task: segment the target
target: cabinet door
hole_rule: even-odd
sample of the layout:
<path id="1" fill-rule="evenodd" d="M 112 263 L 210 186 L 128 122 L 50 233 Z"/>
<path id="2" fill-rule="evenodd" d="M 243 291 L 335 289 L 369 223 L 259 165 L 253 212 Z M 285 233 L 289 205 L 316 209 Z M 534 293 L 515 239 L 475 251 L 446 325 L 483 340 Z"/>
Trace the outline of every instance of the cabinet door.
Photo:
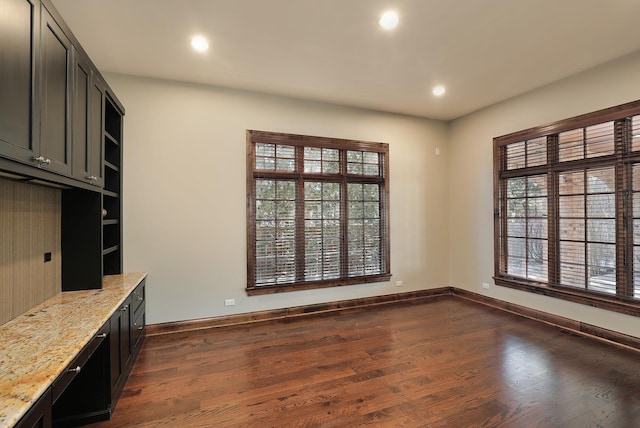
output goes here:
<path id="1" fill-rule="evenodd" d="M 104 183 L 103 161 L 104 157 L 104 112 L 106 84 L 93 72 L 90 91 L 90 106 L 89 104 L 90 118 L 89 159 L 89 170 L 93 179 L 93 184 L 102 187 Z"/>
<path id="2" fill-rule="evenodd" d="M 123 304 L 112 316 L 111 321 L 110 344 L 112 397 L 115 401 L 121 392 L 128 370 L 128 364 L 130 363 L 131 347 L 131 315 L 130 299 L 127 299 Z"/>
<path id="3" fill-rule="evenodd" d="M 90 127 L 91 119 L 90 115 L 91 91 L 91 69 L 87 60 L 78 52 L 74 49 L 73 54 L 74 60 L 73 77 L 74 75 L 73 96 L 73 124 L 72 145 L 73 149 L 72 172 L 73 177 L 86 182 L 91 182 L 90 161 Z"/>
<path id="4" fill-rule="evenodd" d="M 70 93 L 71 79 L 71 54 L 72 44 L 47 10 L 43 6 L 42 10 L 41 43 L 41 122 L 40 137 L 41 153 L 47 162 L 42 166 L 48 169 L 71 177 Z"/>
<path id="5" fill-rule="evenodd" d="M 73 53 L 74 62 L 73 72 L 74 76 L 73 95 L 73 128 L 72 143 L 73 151 L 72 174 L 74 178 L 102 187 L 104 183 L 103 174 L 103 124 L 104 94 L 106 85 L 92 69 L 90 62 L 74 48 Z"/>
<path id="6" fill-rule="evenodd" d="M 8 157 L 31 164 L 39 151 L 39 140 L 34 133 L 33 122 L 36 90 L 35 85 L 35 60 L 37 56 L 37 42 L 39 38 L 39 4 L 29 0 L 1 0 L 0 5 L 0 156 Z"/>

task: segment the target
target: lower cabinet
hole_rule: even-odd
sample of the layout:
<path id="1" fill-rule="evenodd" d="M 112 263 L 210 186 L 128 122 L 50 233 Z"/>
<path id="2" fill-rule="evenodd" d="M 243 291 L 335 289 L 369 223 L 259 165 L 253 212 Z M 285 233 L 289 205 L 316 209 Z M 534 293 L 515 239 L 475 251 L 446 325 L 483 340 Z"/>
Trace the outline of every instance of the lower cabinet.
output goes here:
<path id="1" fill-rule="evenodd" d="M 110 395 L 108 366 L 109 358 L 109 343 L 107 339 L 109 335 L 109 322 L 107 322 L 75 358 L 68 367 L 54 382 L 51 386 L 53 410 L 53 426 L 73 426 L 108 419 L 110 414 L 109 409 L 111 402 Z"/>
<path id="2" fill-rule="evenodd" d="M 143 280 L 134 290 L 123 304 L 111 317 L 110 350 L 110 379 L 112 395 L 112 411 L 121 393 L 141 347 L 145 336 L 145 281 Z"/>
<path id="3" fill-rule="evenodd" d="M 50 387 L 18 423 L 15 427 L 18 428 L 46 428 L 52 426 L 52 414 L 51 393 Z"/>
<path id="4" fill-rule="evenodd" d="M 111 318 L 110 351 L 110 382 L 114 404 L 119 397 L 125 384 L 129 369 L 132 365 L 131 361 L 132 355 L 132 344 L 131 311 L 130 298 L 128 298 L 118 310 L 114 314 Z"/>
<path id="5" fill-rule="evenodd" d="M 66 369 L 57 378 L 38 401 L 15 427 L 25 428 L 72 427 L 110 419 L 145 337 L 145 281 L 143 280 L 95 335 L 91 341 L 78 353 Z"/>

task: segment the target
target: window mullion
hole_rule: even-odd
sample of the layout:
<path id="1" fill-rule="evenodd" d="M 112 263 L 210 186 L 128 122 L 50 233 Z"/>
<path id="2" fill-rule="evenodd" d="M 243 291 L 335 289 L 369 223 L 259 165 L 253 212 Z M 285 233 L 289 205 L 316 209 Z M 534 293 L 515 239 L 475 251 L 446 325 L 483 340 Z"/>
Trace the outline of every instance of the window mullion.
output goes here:
<path id="1" fill-rule="evenodd" d="M 304 182 L 303 176 L 304 168 L 304 147 L 298 145 L 295 149 L 295 159 L 297 176 L 296 181 L 296 201 L 295 224 L 295 243 L 296 247 L 295 256 L 296 281 L 303 281 L 305 278 L 305 262 L 306 258 L 305 253 L 306 248 L 305 217 L 305 205 Z"/>
<path id="2" fill-rule="evenodd" d="M 494 195 L 494 203 L 496 207 L 494 214 L 494 225 L 499 232 L 495 238 L 494 245 L 494 267 L 496 276 L 507 272 L 508 268 L 508 256 L 509 258 L 507 231 L 508 231 L 507 194 L 507 179 L 501 177 L 502 173 L 507 169 L 507 146 L 496 146 L 494 150 L 494 163 L 498 165 L 497 171 L 494 171 L 494 186 L 497 186 L 497 191 Z"/>
<path id="3" fill-rule="evenodd" d="M 560 283 L 560 257 L 559 244 L 560 240 L 559 211 L 559 184 L 558 173 L 554 167 L 557 163 L 559 154 L 558 149 L 558 135 L 552 135 L 547 138 L 547 162 L 548 167 L 547 171 L 548 205 L 547 211 L 548 217 L 547 221 L 548 227 L 548 283 L 552 285 L 556 285 Z"/>
<path id="4" fill-rule="evenodd" d="M 587 168 L 583 168 L 583 221 L 584 229 L 583 234 L 584 252 L 583 250 L 584 258 L 584 273 L 583 282 L 585 290 L 589 290 L 589 253 L 588 230 L 588 220 L 589 216 L 588 203 L 588 179 Z"/>
<path id="5" fill-rule="evenodd" d="M 625 162 L 625 156 L 631 152 L 632 130 L 631 118 L 626 118 L 615 122 L 615 138 L 616 164 L 615 168 L 616 190 L 616 279 L 616 294 L 621 297 L 630 297 L 634 296 L 633 283 L 633 227 L 629 222 L 633 222 L 632 185 L 632 165 Z"/>
<path id="6" fill-rule="evenodd" d="M 341 177 L 340 182 L 340 237 L 341 241 L 340 250 L 340 261 L 341 259 L 340 274 L 341 278 L 345 278 L 348 277 L 348 193 L 347 170 L 347 154 L 346 150 L 340 150 L 339 155 L 340 173 Z"/>

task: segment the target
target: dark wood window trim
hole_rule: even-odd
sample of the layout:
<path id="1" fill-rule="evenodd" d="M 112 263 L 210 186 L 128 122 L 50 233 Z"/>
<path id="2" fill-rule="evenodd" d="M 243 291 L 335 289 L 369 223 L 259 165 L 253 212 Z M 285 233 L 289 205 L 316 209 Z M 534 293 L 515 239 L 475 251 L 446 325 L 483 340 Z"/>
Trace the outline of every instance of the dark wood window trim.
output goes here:
<path id="1" fill-rule="evenodd" d="M 251 130 L 247 130 L 247 294 L 252 295 L 388 281 L 391 277 L 390 268 L 389 197 L 389 144 Z"/>
<path id="2" fill-rule="evenodd" d="M 640 316 L 640 233 L 633 231 L 640 228 L 640 176 L 640 100 L 499 137 L 494 138 L 494 282 L 499 285 L 634 316 Z M 607 206 L 612 219 L 597 217 L 596 221 L 608 221 L 615 236 L 610 244 L 604 243 L 610 248 L 615 247 L 608 291 L 591 291 L 593 279 L 588 272 L 593 266 L 585 253 L 581 274 L 585 275 L 585 289 L 562 281 L 569 281 L 561 270 L 568 269 L 562 262 L 567 260 L 566 248 L 563 256 L 562 242 L 567 242 L 566 223 L 561 226 L 561 218 L 567 218 L 567 202 L 562 206 L 563 193 L 561 180 L 572 173 L 584 171 L 583 197 L 586 202 L 590 194 L 587 188 L 587 171 L 608 169 L 615 186 Z M 524 269 L 509 268 L 509 239 L 518 240 L 518 235 L 508 230 L 510 217 L 517 216 L 508 204 L 514 193 L 507 185 L 521 178 L 528 182 L 528 177 L 546 177 L 546 237 L 548 244 L 545 255 L 549 263 L 540 279 L 528 274 L 529 247 L 525 245 Z M 609 123 L 613 125 L 607 151 L 594 155 L 588 155 L 587 129 Z M 559 141 L 563 133 L 583 131 L 584 154 L 567 158 L 565 148 Z M 527 142 L 541 138 L 546 145 L 546 153 L 541 149 L 533 155 L 545 160 L 529 162 Z M 586 226 L 590 219 L 586 203 L 578 217 Z M 589 231 L 584 231 L 584 240 L 576 242 L 588 250 L 590 244 Z M 527 193 L 518 200 L 523 205 L 530 206 Z M 526 224 L 530 216 L 526 210 L 520 222 Z M 526 240 L 532 239 L 528 226 L 524 226 Z M 522 251 L 514 249 L 515 257 L 521 257 Z M 520 159 L 514 160 L 517 149 Z"/>

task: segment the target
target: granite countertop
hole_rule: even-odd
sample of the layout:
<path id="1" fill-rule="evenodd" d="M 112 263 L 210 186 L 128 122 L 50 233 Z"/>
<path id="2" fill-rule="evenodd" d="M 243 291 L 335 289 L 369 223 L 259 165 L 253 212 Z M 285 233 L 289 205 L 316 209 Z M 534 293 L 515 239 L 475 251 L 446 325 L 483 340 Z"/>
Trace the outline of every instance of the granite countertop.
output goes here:
<path id="1" fill-rule="evenodd" d="M 70 363 L 79 352 L 93 337 L 139 283 L 146 277 L 146 273 L 138 273 L 104 276 L 103 289 L 62 292 L 14 319 L 0 326 L 0 428 L 14 426 Z"/>

